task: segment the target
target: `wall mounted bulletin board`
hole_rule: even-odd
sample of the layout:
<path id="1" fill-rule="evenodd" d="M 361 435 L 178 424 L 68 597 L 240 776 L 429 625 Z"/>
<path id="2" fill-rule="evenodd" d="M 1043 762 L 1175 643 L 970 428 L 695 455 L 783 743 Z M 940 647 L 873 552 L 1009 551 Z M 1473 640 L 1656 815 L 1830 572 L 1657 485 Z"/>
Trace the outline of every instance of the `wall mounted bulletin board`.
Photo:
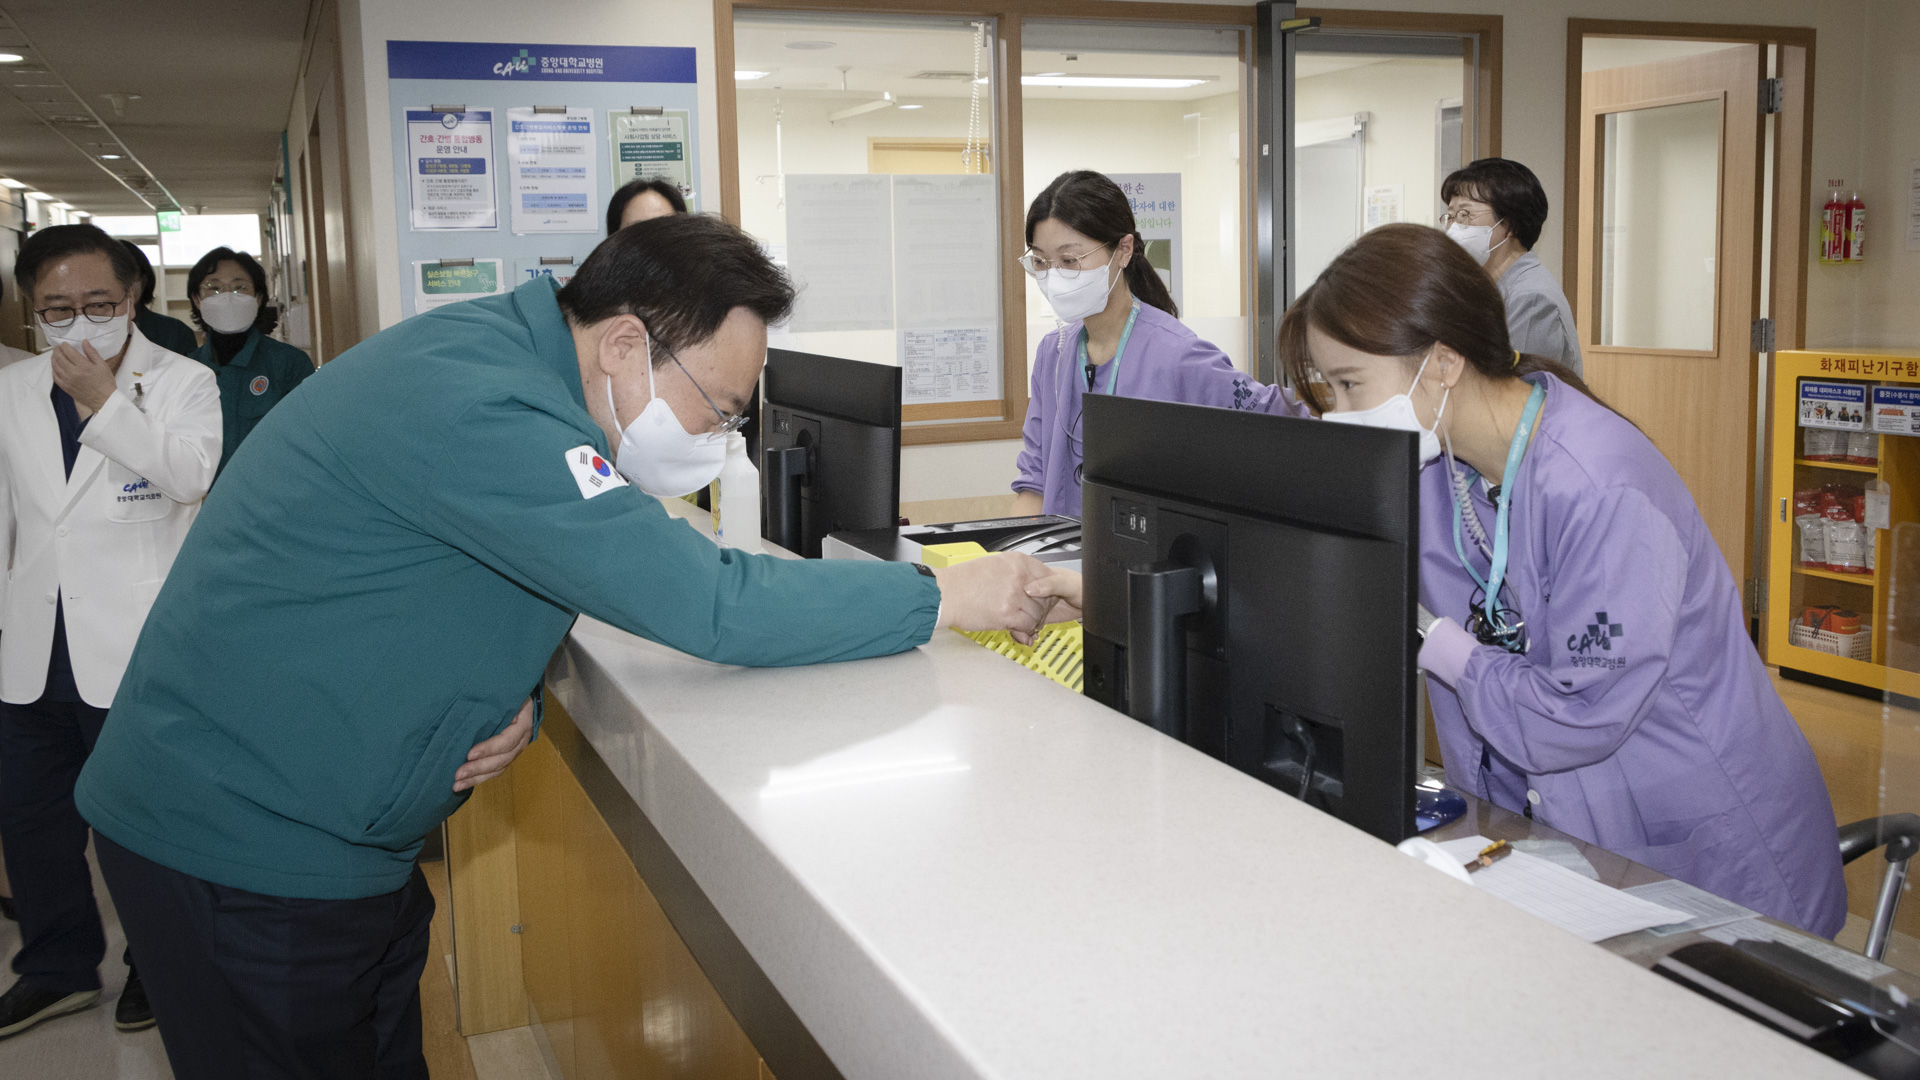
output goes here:
<path id="1" fill-rule="evenodd" d="M 617 186 L 638 176 L 665 178 L 683 188 L 690 209 L 698 211 L 697 94 L 694 48 L 411 41 L 388 41 L 388 79 L 403 317 L 450 302 L 509 290 L 538 274 L 566 279 L 604 236 L 606 204 Z"/>

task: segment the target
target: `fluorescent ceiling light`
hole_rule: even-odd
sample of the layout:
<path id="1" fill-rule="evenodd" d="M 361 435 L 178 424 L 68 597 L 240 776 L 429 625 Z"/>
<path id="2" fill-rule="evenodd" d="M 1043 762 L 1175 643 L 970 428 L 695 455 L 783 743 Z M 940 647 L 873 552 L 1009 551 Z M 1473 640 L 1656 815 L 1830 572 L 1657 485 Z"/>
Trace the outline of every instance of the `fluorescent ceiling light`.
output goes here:
<path id="1" fill-rule="evenodd" d="M 100 155 L 103 160 L 120 160 L 122 155 L 109 153 Z"/>
<path id="2" fill-rule="evenodd" d="M 1213 81 L 1213 77 L 1134 77 L 1087 75 L 1048 74 L 1021 77 L 1022 86 L 1035 86 L 1069 88 L 1178 89 L 1191 87 Z"/>
<path id="3" fill-rule="evenodd" d="M 0 178 L 0 185 L 9 189 L 20 190 L 27 188 L 29 186 L 11 178 Z"/>
<path id="4" fill-rule="evenodd" d="M 25 59 L 23 55 L 10 52 L 0 52 L 0 63 L 15 63 L 23 61 Z"/>
<path id="5" fill-rule="evenodd" d="M 866 102 L 862 104 L 828 114 L 828 120 L 834 123 L 868 113 L 892 107 L 895 103 L 890 92 L 885 92 L 881 99 Z"/>
<path id="6" fill-rule="evenodd" d="M 736 69 L 735 74 L 736 81 L 751 81 L 766 77 L 771 72 L 760 70 L 756 70 Z"/>
<path id="7" fill-rule="evenodd" d="M 904 104 L 896 106 L 902 110 L 916 110 L 924 108 L 924 105 L 920 104 Z"/>
<path id="8" fill-rule="evenodd" d="M 31 200 L 42 201 L 52 200 L 53 196 L 37 191 L 28 191 L 25 196 Z"/>

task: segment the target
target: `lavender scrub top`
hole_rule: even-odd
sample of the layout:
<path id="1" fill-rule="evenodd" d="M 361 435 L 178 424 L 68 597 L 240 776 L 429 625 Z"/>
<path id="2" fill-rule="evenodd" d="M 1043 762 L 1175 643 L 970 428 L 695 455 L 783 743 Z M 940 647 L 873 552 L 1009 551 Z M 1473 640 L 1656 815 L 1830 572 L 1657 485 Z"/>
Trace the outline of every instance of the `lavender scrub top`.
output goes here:
<path id="1" fill-rule="evenodd" d="M 1531 642 L 1525 655 L 1482 644 L 1461 628 L 1476 590 L 1455 550 L 1447 460 L 1437 459 L 1420 476 L 1422 603 L 1439 618 L 1420 653 L 1450 784 L 1780 920 L 1829 937 L 1844 925 L 1847 900 L 1830 797 L 1810 745 L 1772 686 L 1748 634 L 1732 573 L 1686 487 L 1662 454 L 1634 425 L 1549 375 L 1530 376 L 1548 391 L 1539 427 L 1511 484 L 1510 561 L 1502 597 L 1525 621 Z M 1462 464 L 1471 506 L 1491 538 L 1496 517 L 1486 484 Z M 1483 579 L 1489 563 L 1469 532 L 1461 546 Z"/>
<path id="2" fill-rule="evenodd" d="M 1136 300 L 1135 322 L 1116 359 L 1096 368 L 1093 393 L 1301 416 L 1309 415 L 1306 407 L 1280 387 L 1264 385 L 1234 368 L 1226 354 L 1164 311 Z M 1047 336 L 1037 348 L 1032 373 L 1032 391 L 1023 431 L 1024 446 L 1018 458 L 1013 491 L 1034 491 L 1043 495 L 1043 513 L 1081 516 L 1080 469 L 1084 444 L 1082 401 L 1088 390 L 1078 351 L 1086 329 L 1077 321 Z"/>

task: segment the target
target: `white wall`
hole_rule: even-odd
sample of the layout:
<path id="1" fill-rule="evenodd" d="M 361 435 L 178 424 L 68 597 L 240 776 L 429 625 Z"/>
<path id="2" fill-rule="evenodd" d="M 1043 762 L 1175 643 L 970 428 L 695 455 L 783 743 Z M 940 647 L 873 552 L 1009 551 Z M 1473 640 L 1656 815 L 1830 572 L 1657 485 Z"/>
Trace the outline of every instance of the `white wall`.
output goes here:
<path id="1" fill-rule="evenodd" d="M 1804 220 L 1811 229 L 1826 179 L 1844 177 L 1862 188 L 1874 222 L 1868 264 L 1828 268 L 1809 261 L 1809 343 L 1920 345 L 1920 253 L 1906 252 L 1898 234 L 1906 163 L 1920 156 L 1920 18 L 1910 0 L 1396 0 L 1391 3 L 1320 0 L 1315 7 L 1499 14 L 1504 18 L 1503 155 L 1525 162 L 1540 176 L 1558 215 L 1564 189 L 1567 18 L 1674 20 L 1813 27 L 1818 33 L 1812 176 Z M 365 155 L 356 159 L 352 184 L 362 288 L 374 285 L 381 326 L 399 317 L 391 152 L 386 130 L 385 41 L 390 38 L 493 40 L 537 39 L 696 47 L 701 95 L 698 141 L 706 203 L 718 205 L 717 123 L 713 94 L 713 8 L 684 0 L 553 0 L 534 7 L 510 0 L 410 0 L 406 4 L 342 0 L 352 136 Z M 982 494 L 991 459 L 1011 463 L 1011 443 L 911 449 L 906 498 L 955 497 Z M 1535 251 L 1552 272 L 1561 271 L 1560 228 L 1550 226 Z M 1130 133 L 1115 131 L 1115 147 Z"/>
<path id="2" fill-rule="evenodd" d="M 1296 121 L 1350 118 L 1358 112 L 1371 112 L 1364 139 L 1363 186 L 1400 185 L 1402 192 L 1401 221 L 1431 225 L 1439 212 L 1438 190 L 1442 177 L 1439 172 L 1436 138 L 1438 104 L 1445 100 L 1462 98 L 1464 69 L 1462 60 L 1436 57 L 1402 57 L 1298 80 L 1296 91 Z"/>

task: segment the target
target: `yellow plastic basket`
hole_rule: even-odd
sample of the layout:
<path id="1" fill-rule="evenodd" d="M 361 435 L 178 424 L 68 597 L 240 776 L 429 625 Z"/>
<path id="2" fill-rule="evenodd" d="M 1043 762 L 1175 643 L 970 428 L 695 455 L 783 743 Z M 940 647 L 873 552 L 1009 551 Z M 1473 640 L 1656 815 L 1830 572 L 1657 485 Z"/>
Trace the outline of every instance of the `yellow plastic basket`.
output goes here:
<path id="1" fill-rule="evenodd" d="M 977 632 L 956 631 L 989 649 L 1078 693 L 1083 690 L 1084 662 L 1083 635 L 1081 622 L 1076 620 L 1048 625 L 1042 629 L 1033 646 L 1025 646 L 1018 643 L 1005 631 Z"/>

